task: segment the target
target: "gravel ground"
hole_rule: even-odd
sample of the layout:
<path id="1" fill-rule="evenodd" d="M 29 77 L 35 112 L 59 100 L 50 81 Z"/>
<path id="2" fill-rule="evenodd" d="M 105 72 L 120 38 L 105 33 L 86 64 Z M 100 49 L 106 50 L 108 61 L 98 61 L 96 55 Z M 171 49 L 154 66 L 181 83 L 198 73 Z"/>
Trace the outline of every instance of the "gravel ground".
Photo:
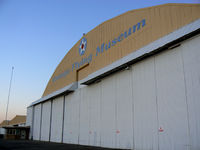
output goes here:
<path id="1" fill-rule="evenodd" d="M 114 149 L 104 148 L 88 146 L 85 146 L 70 144 L 55 143 L 49 142 L 34 141 L 24 140 L 8 140 L 0 139 L 0 150 L 112 150 Z"/>

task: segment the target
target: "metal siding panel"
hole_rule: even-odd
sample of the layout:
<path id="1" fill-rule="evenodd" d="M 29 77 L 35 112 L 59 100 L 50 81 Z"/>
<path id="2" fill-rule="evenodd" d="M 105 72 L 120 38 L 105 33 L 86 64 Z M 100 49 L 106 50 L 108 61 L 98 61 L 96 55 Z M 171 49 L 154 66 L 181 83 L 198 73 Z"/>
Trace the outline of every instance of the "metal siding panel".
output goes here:
<path id="1" fill-rule="evenodd" d="M 51 136 L 50 141 L 55 142 L 61 142 L 62 130 L 63 113 L 63 103 L 64 97 L 62 96 L 57 98 L 56 97 L 53 101 L 52 112 L 52 119 L 51 132 Z"/>
<path id="2" fill-rule="evenodd" d="M 164 150 L 186 150 L 188 144 L 188 127 L 187 110 L 184 79 L 183 68 L 182 60 L 180 51 L 180 47 L 179 47 L 169 51 L 169 50 L 156 56 L 155 57 L 156 74 L 157 80 L 157 90 L 158 108 L 158 112 L 159 126 L 165 131 L 159 133 L 159 149 Z"/>
<path id="3" fill-rule="evenodd" d="M 87 87 L 84 87 L 88 89 L 89 99 L 89 114 L 90 118 L 89 127 L 89 145 L 96 146 L 100 146 L 100 136 L 101 118 L 101 82 L 97 83 Z"/>
<path id="4" fill-rule="evenodd" d="M 87 88 L 81 88 L 81 93 L 80 110 L 80 131 L 79 144 L 86 145 L 90 144 L 89 143 L 89 94 L 91 93 L 89 93 Z"/>
<path id="5" fill-rule="evenodd" d="M 134 131 L 133 130 L 134 136 L 134 149 L 143 150 L 158 150 L 158 132 L 157 134 L 158 128 L 157 112 L 156 95 L 155 77 L 154 64 L 154 58 L 152 57 L 147 59 L 133 65 L 132 70 L 132 74 L 133 96 L 133 107 L 134 105 L 133 112 L 133 119 L 134 119 L 133 123 Z"/>
<path id="6" fill-rule="evenodd" d="M 66 96 L 65 97 L 65 110 L 64 127 L 63 142 L 66 143 L 78 144 L 79 130 L 79 115 L 80 95 L 80 90 L 75 90 L 77 91 Z"/>
<path id="7" fill-rule="evenodd" d="M 116 77 L 116 115 L 116 128 L 115 132 L 116 136 L 116 147 L 114 148 L 122 148 L 129 149 L 133 148 L 133 120 L 132 95 L 133 97 L 132 92 L 131 74 L 131 70 L 125 70 L 115 75 Z"/>
<path id="8" fill-rule="evenodd" d="M 29 139 L 31 139 L 31 135 L 33 134 L 31 134 L 33 129 L 32 130 L 33 126 L 32 127 L 33 123 L 32 125 L 33 121 L 32 123 L 33 117 L 33 106 L 29 107 L 27 109 L 27 115 L 26 119 L 27 117 L 26 122 L 26 126 L 30 126 Z"/>
<path id="9" fill-rule="evenodd" d="M 51 101 L 46 101 L 48 102 L 43 103 L 42 118 L 41 133 L 41 140 L 44 141 L 49 141 L 49 137 L 50 123 L 50 115 L 51 105 Z"/>
<path id="10" fill-rule="evenodd" d="M 73 124 L 72 123 L 73 118 L 72 115 L 72 110 L 75 109 L 73 105 L 72 104 L 72 100 L 71 96 L 72 97 L 70 93 L 69 95 L 65 96 L 65 114 L 64 125 L 64 129 L 63 142 L 66 143 L 73 143 L 72 140 L 72 135 L 69 135 L 73 133 L 71 127 L 72 129 Z"/>
<path id="11" fill-rule="evenodd" d="M 191 150 L 199 150 L 200 148 L 200 116 L 200 99 L 199 101 L 200 95 L 200 49 L 199 51 L 200 43 L 200 36 L 192 38 L 184 43 L 183 44 L 181 48 L 183 57 L 184 67 L 185 78 L 186 84 L 187 100 L 189 117 L 190 137 L 190 146 Z"/>
<path id="12" fill-rule="evenodd" d="M 102 81 L 102 102 L 101 109 L 102 107 L 101 116 L 101 146 L 104 147 L 115 147 L 115 139 L 116 133 L 115 135 L 116 127 L 116 100 L 115 102 L 116 97 L 116 93 L 115 86 L 116 88 L 115 81 L 115 76 L 111 75 L 113 76 L 111 76 L 107 78 Z"/>
<path id="13" fill-rule="evenodd" d="M 40 132 L 40 127 L 41 113 L 41 104 L 39 104 L 35 106 L 34 111 L 34 118 L 33 133 L 33 139 L 35 140 L 39 140 Z"/>
<path id="14" fill-rule="evenodd" d="M 32 115 L 33 107 L 28 107 L 27 110 L 27 115 L 26 124 L 27 126 L 31 126 L 32 124 Z"/>

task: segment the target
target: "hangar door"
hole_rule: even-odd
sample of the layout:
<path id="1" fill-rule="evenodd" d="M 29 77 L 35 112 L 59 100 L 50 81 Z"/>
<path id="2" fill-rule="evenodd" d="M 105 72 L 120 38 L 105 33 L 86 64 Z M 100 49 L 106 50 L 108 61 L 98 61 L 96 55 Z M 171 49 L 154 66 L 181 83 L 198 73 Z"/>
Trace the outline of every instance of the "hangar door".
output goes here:
<path id="1" fill-rule="evenodd" d="M 158 113 L 159 136 L 159 148 L 163 150 L 187 150 L 189 143 L 189 136 L 187 110 L 186 95 L 184 77 L 183 65 L 182 61 L 181 52 L 181 47 L 165 52 L 155 57 L 155 63 L 157 90 Z"/>

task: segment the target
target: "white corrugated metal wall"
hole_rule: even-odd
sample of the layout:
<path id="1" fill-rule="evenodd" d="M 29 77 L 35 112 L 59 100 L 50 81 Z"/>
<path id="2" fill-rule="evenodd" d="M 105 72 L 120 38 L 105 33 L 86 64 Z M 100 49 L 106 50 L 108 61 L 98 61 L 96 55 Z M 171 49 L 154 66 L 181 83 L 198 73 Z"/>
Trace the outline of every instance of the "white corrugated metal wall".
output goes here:
<path id="1" fill-rule="evenodd" d="M 157 85 L 157 89 L 158 111 L 158 118 L 159 124 L 165 131 L 159 133 L 159 145 L 160 149 L 165 150 L 174 149 L 174 150 L 178 149 L 187 150 L 189 143 L 188 138 L 189 138 L 187 110 L 186 99 L 185 86 L 182 60 L 181 53 L 182 45 L 174 50 L 168 51 L 159 55 L 155 57 L 155 65 Z M 169 60 L 170 57 L 170 62 Z"/>
<path id="2" fill-rule="evenodd" d="M 27 110 L 27 115 L 28 117 L 26 119 L 26 125 L 28 126 L 32 126 L 32 116 L 33 112 L 32 114 L 33 108 L 34 107 L 28 107 Z"/>
<path id="3" fill-rule="evenodd" d="M 80 143 L 78 142 L 79 138 L 79 130 L 80 112 L 80 91 L 79 91 L 72 93 L 66 96 L 65 97 L 65 106 L 64 121 L 63 142 L 66 143 Z"/>
<path id="4" fill-rule="evenodd" d="M 33 126 L 33 139 L 36 140 L 40 140 L 40 128 L 41 114 L 41 104 L 39 104 L 35 106 L 34 109 L 34 115 L 33 119 L 34 117 Z"/>
<path id="5" fill-rule="evenodd" d="M 115 81 L 116 101 L 116 116 L 115 139 L 115 146 L 119 148 L 126 148 L 128 149 L 133 147 L 133 98 L 132 87 L 131 70 L 126 70 L 128 71 L 123 71 L 116 76 Z"/>
<path id="6" fill-rule="evenodd" d="M 48 101 L 42 104 L 43 105 L 42 108 L 43 108 L 42 112 L 42 116 L 41 129 L 41 140 L 44 141 L 49 141 L 49 137 L 50 125 L 50 118 L 51 110 L 50 112 L 51 108 L 51 101 Z"/>
<path id="7" fill-rule="evenodd" d="M 26 122 L 26 126 L 30 126 L 30 133 L 29 131 L 30 135 L 29 133 L 29 139 L 33 138 L 32 137 L 32 132 L 33 134 L 32 130 L 33 124 L 32 126 L 33 120 L 33 107 L 28 107 L 27 110 L 27 115 Z"/>
<path id="8" fill-rule="evenodd" d="M 200 36 L 196 36 L 195 38 L 185 41 L 181 46 L 174 49 L 165 51 L 161 53 L 141 61 L 131 66 L 129 70 L 124 70 L 105 78 L 100 82 L 76 90 L 75 92 L 65 96 L 65 103 L 64 102 L 64 95 L 53 100 L 51 128 L 51 136 L 50 141 L 59 142 L 69 143 L 107 147 L 119 148 L 150 149 L 156 150 L 160 149 L 165 150 L 188 150 L 196 150 L 200 149 L 200 108 L 200 103 L 199 99 L 200 95 L 200 53 L 199 49 L 200 45 Z M 48 140 L 49 132 L 43 126 L 51 127 L 47 124 L 50 122 L 50 102 L 45 102 L 42 104 L 43 111 L 41 111 L 41 104 L 34 106 L 33 133 L 33 139 L 38 140 L 40 135 L 39 131 L 41 125 L 41 139 Z M 64 121 L 63 118 L 63 104 L 65 104 L 64 111 Z M 28 117 L 31 116 L 31 113 L 27 113 Z M 42 113 L 42 119 L 39 118 Z"/>
<path id="9" fill-rule="evenodd" d="M 116 122 L 116 103 L 115 98 L 116 100 L 115 82 L 115 76 L 113 75 L 104 80 L 101 84 L 102 84 L 102 86 L 101 91 L 102 89 L 101 98 L 101 145 L 103 145 L 106 147 L 115 147 L 115 140 Z"/>
<path id="10" fill-rule="evenodd" d="M 189 131 L 189 143 L 192 150 L 196 150 L 200 149 L 200 116 L 200 88 L 200 38 L 199 36 L 191 39 L 182 46 L 181 52 L 183 60 L 184 75 L 185 85 L 185 91 L 187 103 L 188 117 L 189 123 L 188 121 Z"/>
<path id="11" fill-rule="evenodd" d="M 79 143 L 83 145 L 88 145 L 89 143 L 89 124 L 90 120 L 88 119 L 90 119 L 89 112 L 89 94 L 87 88 L 83 88 L 80 92 L 80 96 L 82 96 L 78 98 L 80 98 L 80 126 Z"/>
<path id="12" fill-rule="evenodd" d="M 62 97 L 55 98 L 53 101 L 52 106 L 52 113 L 51 128 L 50 141 L 55 142 L 61 142 L 62 140 L 62 132 L 63 116 L 63 106 L 64 96 L 60 96 Z"/>
<path id="13" fill-rule="evenodd" d="M 93 85 L 88 87 L 88 92 L 90 92 L 89 97 L 89 112 L 90 116 L 89 127 L 89 145 L 100 146 L 100 139 L 101 115 L 101 84 L 95 84 Z"/>
<path id="14" fill-rule="evenodd" d="M 132 79 L 132 83 L 133 89 L 132 88 L 133 96 L 133 117 L 134 121 L 133 122 L 134 144 L 134 148 L 137 149 L 150 149 L 157 150 L 158 148 L 158 132 L 157 111 L 157 105 L 156 92 L 156 88 L 154 64 L 154 58 L 150 58 L 145 60 L 134 65 L 132 69 L 132 73 L 131 75 Z"/>

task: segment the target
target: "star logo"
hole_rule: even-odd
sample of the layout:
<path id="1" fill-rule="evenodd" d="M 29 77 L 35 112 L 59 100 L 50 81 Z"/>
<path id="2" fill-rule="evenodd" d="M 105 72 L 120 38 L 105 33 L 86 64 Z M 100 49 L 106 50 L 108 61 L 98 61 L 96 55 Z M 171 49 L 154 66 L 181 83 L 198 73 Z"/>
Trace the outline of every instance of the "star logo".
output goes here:
<path id="1" fill-rule="evenodd" d="M 87 45 L 87 39 L 85 37 L 83 38 L 82 39 L 79 46 L 79 53 L 81 57 L 84 53 L 85 53 Z"/>

